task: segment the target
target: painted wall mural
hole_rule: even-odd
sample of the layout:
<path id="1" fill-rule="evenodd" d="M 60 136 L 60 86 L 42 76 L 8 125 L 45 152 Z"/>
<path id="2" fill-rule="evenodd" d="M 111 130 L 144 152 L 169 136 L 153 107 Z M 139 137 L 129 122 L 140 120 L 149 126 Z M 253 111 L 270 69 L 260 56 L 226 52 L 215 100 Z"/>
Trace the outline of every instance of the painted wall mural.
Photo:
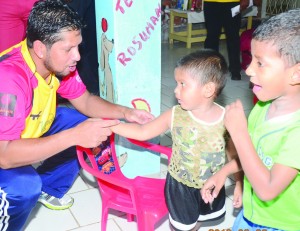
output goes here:
<path id="1" fill-rule="evenodd" d="M 96 2 L 97 45 L 98 49 L 100 96 L 112 102 L 130 107 L 147 110 L 156 116 L 160 114 L 161 94 L 161 0 L 155 0 L 137 1 L 131 0 L 102 0 Z M 118 136 L 117 143 L 117 151 L 119 156 L 127 156 L 123 158 L 122 169 L 123 173 L 129 177 L 133 177 L 137 175 L 144 175 L 158 172 L 160 167 L 159 163 L 160 159 L 158 155 L 144 152 L 140 153 L 140 149 L 134 147 L 124 138 Z M 154 139 L 153 142 L 157 142 L 158 139 Z"/>
<path id="2" fill-rule="evenodd" d="M 100 89 L 101 95 L 109 101 L 111 102 L 115 102 L 114 93 L 113 77 L 109 61 L 109 56 L 113 49 L 114 45 L 114 40 L 109 40 L 106 36 L 106 32 L 108 28 L 108 24 L 106 19 L 102 17 L 101 24 L 103 33 L 102 33 L 101 37 L 101 41 L 100 62 L 100 66 L 101 70 L 103 73 L 103 80 L 100 84 Z"/>

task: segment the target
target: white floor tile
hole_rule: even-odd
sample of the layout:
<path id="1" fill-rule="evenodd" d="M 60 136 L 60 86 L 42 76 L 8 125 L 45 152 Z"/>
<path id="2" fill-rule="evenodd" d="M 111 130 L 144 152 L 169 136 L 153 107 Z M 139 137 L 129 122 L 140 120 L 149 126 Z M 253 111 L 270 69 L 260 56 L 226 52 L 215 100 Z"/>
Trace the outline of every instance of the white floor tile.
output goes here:
<path id="1" fill-rule="evenodd" d="M 127 221 L 125 216 L 121 217 L 114 218 L 114 220 L 121 229 L 123 231 L 138 231 L 137 226 L 137 225 L 136 221 L 130 222 Z M 168 216 L 165 216 L 160 222 L 155 225 L 155 231 L 166 231 L 170 230 L 168 218 Z M 112 229 L 108 229 L 111 227 L 107 227 L 107 231 L 109 231 Z"/>
<path id="2" fill-rule="evenodd" d="M 100 228 L 101 224 L 100 222 L 93 224 L 82 227 L 80 227 L 75 229 L 69 230 L 72 231 L 100 231 L 101 227 Z M 122 231 L 122 229 L 117 225 L 113 219 L 109 219 L 107 225 L 107 231 Z"/>
<path id="3" fill-rule="evenodd" d="M 169 222 L 168 215 L 164 217 L 160 222 L 156 224 L 155 229 L 155 231 L 165 231 L 170 230 L 170 226 Z"/>
<path id="4" fill-rule="evenodd" d="M 98 188 L 93 188 L 95 189 L 91 189 L 84 191 L 76 193 L 73 193 L 72 196 L 74 199 L 74 203 L 70 210 L 74 216 L 77 220 L 79 226 L 86 226 L 86 225 L 99 222 L 101 217 L 101 210 L 102 206 L 101 203 L 101 199 Z"/>
<path id="5" fill-rule="evenodd" d="M 168 136 L 164 134 L 162 136 L 161 134 L 160 143 L 161 145 L 171 147 L 172 145 L 172 138 L 171 140 L 170 136 Z"/>
<path id="6" fill-rule="evenodd" d="M 61 231 L 70 230 L 75 228 L 79 226 L 78 225 L 75 219 L 70 211 L 68 210 L 57 211 L 48 209 L 43 206 L 42 206 L 39 202 L 35 208 L 34 208 L 27 221 L 27 223 L 25 227 L 25 231 L 53 231 L 53 230 L 57 231 Z"/>
<path id="7" fill-rule="evenodd" d="M 68 194 L 70 194 L 85 190 L 89 189 L 89 188 L 86 183 L 85 183 L 81 177 L 77 177 L 73 185 L 69 191 L 68 190 Z"/>
<path id="8" fill-rule="evenodd" d="M 74 231 L 97 231 L 95 230 L 99 231 L 100 229 L 100 223 L 95 223 L 97 224 L 93 224 L 82 227 L 76 228 L 71 230 Z M 120 231 L 120 228 L 119 230 L 115 229 L 117 230 L 115 231 Z"/>
<path id="9" fill-rule="evenodd" d="M 81 178 L 84 183 L 85 183 L 88 188 L 94 188 L 98 187 L 98 184 L 94 176 L 93 176 L 84 170 L 82 168 L 80 172 L 80 177 L 77 178 Z"/>
<path id="10" fill-rule="evenodd" d="M 135 221 L 129 222 L 127 221 L 126 216 L 121 216 L 123 217 L 115 217 L 114 220 L 121 229 L 123 231 L 137 231 L 137 223 Z M 107 226 L 107 231 L 110 231 L 111 229 L 111 227 Z"/>

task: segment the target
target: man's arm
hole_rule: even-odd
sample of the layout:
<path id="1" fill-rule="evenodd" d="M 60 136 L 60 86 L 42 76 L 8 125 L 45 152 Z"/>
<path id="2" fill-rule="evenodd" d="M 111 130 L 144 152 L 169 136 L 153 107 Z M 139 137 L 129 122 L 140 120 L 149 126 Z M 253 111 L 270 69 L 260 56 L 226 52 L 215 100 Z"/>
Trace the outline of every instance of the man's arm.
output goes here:
<path id="1" fill-rule="evenodd" d="M 148 140 L 157 136 L 168 130 L 170 127 L 172 113 L 172 109 L 167 110 L 169 111 L 164 112 L 164 113 L 153 120 L 145 124 L 129 123 L 121 123 L 115 126 L 111 126 L 111 130 L 115 133 L 125 137 L 134 139 L 142 141 L 147 140 Z"/>
<path id="2" fill-rule="evenodd" d="M 98 96 L 92 95 L 87 91 L 82 95 L 75 99 L 70 100 L 71 104 L 79 111 L 83 114 L 89 117 L 96 118 L 124 119 L 130 122 L 137 122 L 142 124 L 150 121 L 155 117 L 144 110 L 139 110 L 111 103 L 105 100 Z"/>
<path id="3" fill-rule="evenodd" d="M 118 124 L 118 120 L 89 119 L 74 127 L 50 136 L 46 137 L 21 139 L 9 141 L 0 141 L 0 167 L 4 169 L 18 167 L 36 163 L 46 159 L 74 145 L 80 145 L 84 147 L 96 147 L 112 133 L 109 127 Z"/>

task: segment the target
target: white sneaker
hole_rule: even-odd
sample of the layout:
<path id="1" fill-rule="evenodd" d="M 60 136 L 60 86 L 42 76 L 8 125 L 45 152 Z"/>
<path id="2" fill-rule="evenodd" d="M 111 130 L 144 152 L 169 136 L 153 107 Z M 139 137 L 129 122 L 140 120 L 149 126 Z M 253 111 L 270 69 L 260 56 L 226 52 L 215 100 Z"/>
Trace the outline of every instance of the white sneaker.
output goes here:
<path id="1" fill-rule="evenodd" d="M 71 196 L 67 195 L 65 195 L 61 198 L 57 198 L 48 194 L 44 192 L 42 192 L 38 200 L 38 201 L 48 208 L 54 210 L 64 210 L 70 208 L 73 204 L 74 200 Z"/>

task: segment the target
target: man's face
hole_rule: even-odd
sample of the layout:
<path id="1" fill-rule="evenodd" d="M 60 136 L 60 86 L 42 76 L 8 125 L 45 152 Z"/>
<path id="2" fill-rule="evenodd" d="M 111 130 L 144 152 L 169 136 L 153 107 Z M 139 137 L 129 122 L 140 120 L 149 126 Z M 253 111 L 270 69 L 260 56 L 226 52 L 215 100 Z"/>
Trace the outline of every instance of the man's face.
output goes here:
<path id="1" fill-rule="evenodd" d="M 61 32 L 61 39 L 57 42 L 54 43 L 50 49 L 47 49 L 46 57 L 44 61 L 44 65 L 50 72 L 54 73 L 59 78 L 66 76 L 72 72 L 76 70 L 76 63 L 80 60 L 80 56 L 78 47 L 82 40 L 81 32 L 78 30 L 74 31 L 65 31 Z"/>

